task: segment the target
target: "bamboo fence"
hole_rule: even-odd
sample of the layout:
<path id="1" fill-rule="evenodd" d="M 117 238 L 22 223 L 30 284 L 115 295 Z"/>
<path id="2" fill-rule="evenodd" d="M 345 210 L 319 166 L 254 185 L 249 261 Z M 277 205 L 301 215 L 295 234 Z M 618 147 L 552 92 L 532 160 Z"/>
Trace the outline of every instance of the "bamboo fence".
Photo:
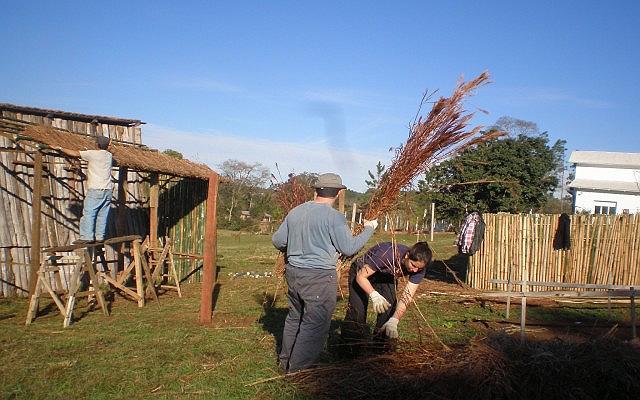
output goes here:
<path id="1" fill-rule="evenodd" d="M 172 241 L 174 252 L 184 255 L 192 255 L 187 257 L 181 256 L 175 257 L 175 265 L 178 275 L 182 279 L 186 278 L 186 282 L 200 282 L 201 273 L 198 269 L 202 263 L 201 256 L 204 252 L 204 228 L 206 212 L 206 204 L 207 182 L 197 179 L 179 179 L 168 176 L 162 176 L 160 186 L 160 207 L 159 236 L 169 237 Z"/>
<path id="2" fill-rule="evenodd" d="M 606 215 L 571 215 L 570 231 L 571 245 L 570 250 L 555 250 L 553 244 L 560 215 L 516 214 L 483 214 L 486 228 L 484 241 L 479 251 L 470 258 L 467 280 L 471 287 L 482 290 L 507 290 L 507 284 L 488 282 L 492 279 L 497 280 L 548 282 L 560 283 L 640 286 L 640 214 Z M 555 290 L 551 287 L 530 286 L 529 290 L 535 291 L 546 290 Z"/>
<path id="3" fill-rule="evenodd" d="M 34 183 L 33 152 L 5 150 L 0 153 L 0 296 L 26 296 L 29 285 L 32 215 L 32 200 Z M 43 188 L 42 199 L 41 248 L 68 244 L 78 238 L 79 220 L 85 193 L 80 162 L 43 154 L 43 175 L 46 179 Z M 161 175 L 160 200 L 160 219 L 165 222 L 160 227 L 159 237 L 168 236 L 174 241 L 174 251 L 199 255 L 203 253 L 205 202 L 207 182 L 199 179 L 179 179 Z M 144 237 L 149 233 L 149 173 L 128 170 L 124 176 L 126 180 L 123 200 L 126 206 L 125 234 L 138 234 Z M 95 124 L 2 111 L 2 117 L 31 122 L 91 135 L 104 135 L 125 143 L 141 144 L 141 131 L 138 127 Z M 183 277 L 196 267 L 200 259 L 192 257 L 188 259 L 176 258 L 179 276 Z M 118 190 L 115 184 L 107 236 L 115 236 Z M 0 148 L 9 149 L 13 146 L 10 138 L 0 135 Z M 118 259 L 116 249 L 106 246 L 106 255 L 109 260 Z M 52 279 L 53 288 L 58 291 L 57 282 Z M 118 177 L 118 169 L 114 167 L 113 176 Z M 195 273 L 189 280 L 198 279 L 199 274 Z M 179 190 L 172 189 L 177 185 Z"/>

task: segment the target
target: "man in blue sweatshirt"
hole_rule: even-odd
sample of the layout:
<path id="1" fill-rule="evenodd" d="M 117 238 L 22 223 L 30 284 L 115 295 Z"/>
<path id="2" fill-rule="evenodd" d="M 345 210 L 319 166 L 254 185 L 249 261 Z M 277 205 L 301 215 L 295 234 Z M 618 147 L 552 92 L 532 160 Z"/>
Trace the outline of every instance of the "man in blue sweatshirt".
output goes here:
<path id="1" fill-rule="evenodd" d="M 282 347 L 279 357 L 280 368 L 285 372 L 293 372 L 312 367 L 323 349 L 336 303 L 337 291 L 336 264 L 340 255 L 349 256 L 356 254 L 368 241 L 377 226 L 377 220 L 365 221 L 363 232 L 354 237 L 348 227 L 344 215 L 332 208 L 340 191 L 346 189 L 339 175 L 331 173 L 319 175 L 315 185 L 316 193 L 315 200 L 301 204 L 290 211 L 271 239 L 277 249 L 286 253 L 288 261 L 285 272 L 288 289 L 289 312 L 286 318 L 283 332 Z"/>

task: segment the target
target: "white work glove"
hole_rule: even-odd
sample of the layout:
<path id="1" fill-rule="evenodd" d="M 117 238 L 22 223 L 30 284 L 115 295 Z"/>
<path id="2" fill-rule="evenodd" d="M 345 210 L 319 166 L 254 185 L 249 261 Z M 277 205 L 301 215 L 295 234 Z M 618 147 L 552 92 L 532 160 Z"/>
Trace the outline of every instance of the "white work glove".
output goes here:
<path id="1" fill-rule="evenodd" d="M 374 290 L 375 291 L 371 292 L 369 296 L 371 300 L 373 306 L 373 310 L 377 313 L 379 314 L 383 313 L 388 310 L 391 305 L 380 293 Z"/>
<path id="2" fill-rule="evenodd" d="M 382 325 L 381 330 L 381 332 L 385 334 L 388 338 L 393 339 L 399 338 L 398 337 L 398 328 L 397 328 L 399 321 L 397 318 L 391 317 L 386 323 Z"/>
<path id="3" fill-rule="evenodd" d="M 364 223 L 364 227 L 370 227 L 374 230 L 377 228 L 378 224 L 378 223 L 377 219 L 371 220 L 366 220 L 365 218 Z"/>

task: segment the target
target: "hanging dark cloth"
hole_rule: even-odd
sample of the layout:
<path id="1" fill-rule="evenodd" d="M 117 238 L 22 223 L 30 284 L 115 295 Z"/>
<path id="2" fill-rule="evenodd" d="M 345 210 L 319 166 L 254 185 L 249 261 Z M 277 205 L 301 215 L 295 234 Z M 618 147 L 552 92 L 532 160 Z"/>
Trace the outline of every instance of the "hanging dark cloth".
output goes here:
<path id="1" fill-rule="evenodd" d="M 474 211 L 466 216 L 456 243 L 458 246 L 460 254 L 464 254 L 473 255 L 480 247 L 484 238 L 485 227 L 485 223 L 480 213 Z"/>
<path id="2" fill-rule="evenodd" d="M 571 220 L 567 213 L 562 213 L 559 218 L 557 229 L 554 238 L 553 242 L 553 246 L 555 250 L 568 250 L 571 248 L 570 229 Z"/>

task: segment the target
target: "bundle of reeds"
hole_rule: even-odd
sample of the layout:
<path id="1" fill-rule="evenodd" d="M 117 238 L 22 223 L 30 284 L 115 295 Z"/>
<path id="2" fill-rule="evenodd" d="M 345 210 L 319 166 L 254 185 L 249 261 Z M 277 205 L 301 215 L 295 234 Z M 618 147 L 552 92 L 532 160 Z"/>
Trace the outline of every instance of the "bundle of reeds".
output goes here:
<path id="1" fill-rule="evenodd" d="M 271 178 L 276 182 L 274 185 L 274 195 L 276 202 L 282 210 L 285 216 L 291 210 L 297 206 L 313 198 L 313 190 L 309 182 L 291 173 L 290 173 L 286 182 L 279 182 L 273 173 Z M 276 275 L 280 277 L 284 275 L 286 260 L 285 254 L 280 252 L 276 260 L 275 271 Z"/>
<path id="2" fill-rule="evenodd" d="M 276 202 L 283 212 L 285 216 L 290 210 L 303 203 L 310 200 L 313 196 L 313 189 L 307 182 L 292 173 L 290 173 L 286 182 L 278 182 L 277 178 L 272 173 L 272 179 L 275 180 L 274 189 L 274 194 Z"/>
<path id="3" fill-rule="evenodd" d="M 410 128 L 410 133 L 406 143 L 397 149 L 391 165 L 381 179 L 365 210 L 364 217 L 369 220 L 377 218 L 392 209 L 395 205 L 401 191 L 409 186 L 417 176 L 425 171 L 431 166 L 473 145 L 493 139 L 502 135 L 500 131 L 481 132 L 481 126 L 477 126 L 471 129 L 466 128 L 474 114 L 466 111 L 463 106 L 463 101 L 479 87 L 489 82 L 489 73 L 485 71 L 473 80 L 466 82 L 460 80 L 451 97 L 447 98 L 442 97 L 435 102 L 429 114 L 425 117 L 418 115 Z M 422 105 L 431 96 L 424 95 Z"/>

